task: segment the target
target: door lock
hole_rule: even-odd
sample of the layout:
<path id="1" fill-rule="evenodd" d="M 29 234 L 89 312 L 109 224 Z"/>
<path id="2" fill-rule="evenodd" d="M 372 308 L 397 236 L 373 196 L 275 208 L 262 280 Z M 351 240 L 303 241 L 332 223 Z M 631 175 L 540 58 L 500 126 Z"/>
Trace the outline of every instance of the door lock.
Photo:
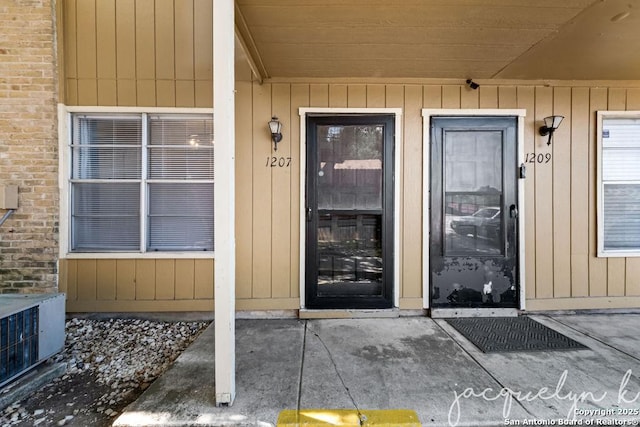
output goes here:
<path id="1" fill-rule="evenodd" d="M 519 172 L 521 180 L 526 178 L 526 167 L 524 163 L 522 163 L 519 168 Z"/>
<path id="2" fill-rule="evenodd" d="M 512 204 L 509 209 L 509 214 L 510 218 L 517 218 L 518 216 L 518 210 L 516 205 L 514 204 Z"/>

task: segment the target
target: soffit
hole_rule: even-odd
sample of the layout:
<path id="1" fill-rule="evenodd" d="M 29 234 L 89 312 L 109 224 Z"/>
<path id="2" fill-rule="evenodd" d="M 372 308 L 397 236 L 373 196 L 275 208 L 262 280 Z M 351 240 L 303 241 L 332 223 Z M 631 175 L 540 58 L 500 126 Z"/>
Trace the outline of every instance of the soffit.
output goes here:
<path id="1" fill-rule="evenodd" d="M 341 0 L 236 0 L 237 27 L 242 27 L 243 38 L 252 49 L 251 55 L 267 77 L 316 77 L 449 78 L 517 78 L 528 79 L 551 78 L 574 79 L 637 79 L 640 59 L 637 53 L 640 46 L 640 0 Z M 612 22 L 611 17 L 627 11 L 631 14 L 620 22 Z M 556 50 L 552 56 L 547 53 Z"/>
<path id="2" fill-rule="evenodd" d="M 551 79 L 573 79 L 640 80 L 640 0 L 599 0 L 562 28 L 559 33 L 542 41 L 516 59 L 496 76 L 503 78 L 527 78 L 535 76 Z"/>

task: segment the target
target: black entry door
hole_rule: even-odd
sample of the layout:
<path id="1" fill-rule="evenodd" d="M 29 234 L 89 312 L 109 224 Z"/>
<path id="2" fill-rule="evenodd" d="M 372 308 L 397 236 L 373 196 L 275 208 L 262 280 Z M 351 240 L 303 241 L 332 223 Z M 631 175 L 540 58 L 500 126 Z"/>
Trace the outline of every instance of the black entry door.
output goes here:
<path id="1" fill-rule="evenodd" d="M 387 308 L 392 306 L 393 298 L 393 157 L 394 117 L 386 115 L 363 115 L 359 116 L 331 116 L 307 117 L 306 205 L 307 209 L 306 246 L 306 308 Z"/>
<path id="2" fill-rule="evenodd" d="M 431 308 L 518 307 L 519 285 L 518 281 L 517 138 L 517 119 L 513 117 L 442 117 L 431 119 L 431 211 L 430 258 Z"/>

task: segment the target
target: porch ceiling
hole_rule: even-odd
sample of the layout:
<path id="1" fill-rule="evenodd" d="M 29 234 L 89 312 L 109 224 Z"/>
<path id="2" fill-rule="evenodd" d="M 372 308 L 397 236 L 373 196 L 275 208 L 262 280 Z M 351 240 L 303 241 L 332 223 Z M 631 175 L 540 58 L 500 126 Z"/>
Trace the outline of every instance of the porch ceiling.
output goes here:
<path id="1" fill-rule="evenodd" d="M 236 26 L 261 77 L 352 77 L 461 78 L 572 79 L 640 80 L 640 0 L 236 0 Z"/>

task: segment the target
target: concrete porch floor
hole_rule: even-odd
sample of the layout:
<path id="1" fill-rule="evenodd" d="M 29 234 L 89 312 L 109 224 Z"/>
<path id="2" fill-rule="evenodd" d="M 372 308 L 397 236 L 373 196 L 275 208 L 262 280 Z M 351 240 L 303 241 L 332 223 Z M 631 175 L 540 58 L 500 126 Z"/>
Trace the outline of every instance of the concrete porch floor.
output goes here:
<path id="1" fill-rule="evenodd" d="M 554 420 L 556 425 L 569 418 L 598 421 L 627 419 L 629 425 L 640 418 L 640 314 L 586 314 L 576 315 L 531 316 L 536 320 L 587 346 L 586 350 L 500 353 L 484 354 L 444 321 L 421 317 L 387 319 L 265 320 L 236 320 L 237 397 L 232 407 L 216 407 L 214 400 L 214 329 L 212 325 L 178 358 L 173 367 L 160 378 L 114 422 L 113 426 L 271 426 L 276 424 L 279 412 L 285 409 L 360 409 L 414 409 L 424 426 L 488 426 L 521 425 L 526 420 Z M 520 399 L 508 399 L 508 390 Z"/>

